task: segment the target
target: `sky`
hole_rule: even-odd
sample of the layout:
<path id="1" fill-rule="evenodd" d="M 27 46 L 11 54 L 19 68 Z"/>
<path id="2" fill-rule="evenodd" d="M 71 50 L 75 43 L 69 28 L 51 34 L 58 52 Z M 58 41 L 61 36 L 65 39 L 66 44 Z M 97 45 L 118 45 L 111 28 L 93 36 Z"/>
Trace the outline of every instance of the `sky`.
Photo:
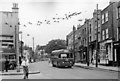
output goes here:
<path id="1" fill-rule="evenodd" d="M 109 5 L 109 1 L 111 0 L 23 0 L 0 0 L 0 11 L 12 11 L 12 3 L 18 3 L 19 11 L 20 29 L 23 33 L 22 34 L 22 38 L 25 44 L 32 47 L 33 46 L 33 42 L 32 38 L 34 37 L 34 45 L 41 45 L 39 46 L 46 45 L 50 40 L 57 39 L 61 39 L 66 40 L 66 35 L 68 35 L 72 30 L 73 24 L 76 28 L 78 24 L 82 25 L 83 24 L 85 19 L 88 19 L 93 17 L 93 12 L 95 8 L 96 10 L 96 4 L 100 5 L 98 7 L 99 9 L 103 9 Z M 28 35 L 29 33 L 29 37 Z"/>

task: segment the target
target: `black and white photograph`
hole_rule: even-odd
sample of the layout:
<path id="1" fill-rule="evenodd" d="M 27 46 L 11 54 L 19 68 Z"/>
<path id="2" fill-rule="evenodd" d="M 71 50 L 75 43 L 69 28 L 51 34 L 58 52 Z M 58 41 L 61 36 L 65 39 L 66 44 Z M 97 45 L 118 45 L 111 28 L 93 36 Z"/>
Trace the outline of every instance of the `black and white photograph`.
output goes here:
<path id="1" fill-rule="evenodd" d="M 0 0 L 0 80 L 4 81 L 5 80 L 14 80 L 18 79 L 23 80 L 54 80 L 52 81 L 61 80 L 86 80 L 115 81 L 120 81 L 120 0 Z"/>

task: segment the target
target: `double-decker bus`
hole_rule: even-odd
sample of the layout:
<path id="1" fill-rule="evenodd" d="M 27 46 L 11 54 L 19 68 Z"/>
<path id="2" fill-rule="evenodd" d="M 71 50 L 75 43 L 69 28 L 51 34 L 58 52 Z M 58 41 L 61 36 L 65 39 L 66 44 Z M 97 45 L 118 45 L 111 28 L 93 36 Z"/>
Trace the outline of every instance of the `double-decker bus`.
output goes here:
<path id="1" fill-rule="evenodd" d="M 60 50 L 56 50 L 52 51 L 51 56 L 51 62 L 53 67 L 56 67 L 54 66 L 59 67 L 70 67 L 71 68 L 73 66 L 74 62 L 73 54 L 68 50 L 66 49 L 62 49 Z"/>

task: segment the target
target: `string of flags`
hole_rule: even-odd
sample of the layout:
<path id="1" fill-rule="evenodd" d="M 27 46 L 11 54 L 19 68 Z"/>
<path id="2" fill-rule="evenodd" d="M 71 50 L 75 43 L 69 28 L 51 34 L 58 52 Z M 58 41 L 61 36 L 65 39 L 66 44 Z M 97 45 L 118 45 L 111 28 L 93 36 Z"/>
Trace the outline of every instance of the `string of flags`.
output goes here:
<path id="1" fill-rule="evenodd" d="M 78 12 L 70 13 L 69 11 L 69 14 L 64 14 L 64 17 L 54 17 L 50 20 L 44 20 L 42 21 L 38 20 L 36 25 L 39 26 L 41 26 L 44 22 L 44 24 L 48 24 L 48 25 L 52 23 L 60 23 L 61 20 L 68 20 L 72 18 L 74 16 L 80 15 L 81 13 L 82 12 Z M 22 26 L 27 27 L 27 25 L 33 25 L 33 23 L 29 21 L 27 24 L 22 24 L 19 22 L 18 21 L 18 25 L 24 25 Z M 9 25 L 7 22 L 4 24 Z M 82 21 L 82 19 L 77 20 L 80 21 Z M 59 15 L 57 14 L 56 14 L 57 16 Z M 12 27 L 11 24 L 10 27 Z"/>

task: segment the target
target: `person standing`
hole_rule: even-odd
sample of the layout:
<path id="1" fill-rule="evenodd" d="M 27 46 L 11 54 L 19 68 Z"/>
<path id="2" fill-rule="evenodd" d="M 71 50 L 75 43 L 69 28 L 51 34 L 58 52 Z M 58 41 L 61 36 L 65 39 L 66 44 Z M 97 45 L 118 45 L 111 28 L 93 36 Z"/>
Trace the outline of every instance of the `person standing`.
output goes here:
<path id="1" fill-rule="evenodd" d="M 29 60 L 27 58 L 23 57 L 21 65 L 23 66 L 24 79 L 27 79 L 29 74 Z"/>

